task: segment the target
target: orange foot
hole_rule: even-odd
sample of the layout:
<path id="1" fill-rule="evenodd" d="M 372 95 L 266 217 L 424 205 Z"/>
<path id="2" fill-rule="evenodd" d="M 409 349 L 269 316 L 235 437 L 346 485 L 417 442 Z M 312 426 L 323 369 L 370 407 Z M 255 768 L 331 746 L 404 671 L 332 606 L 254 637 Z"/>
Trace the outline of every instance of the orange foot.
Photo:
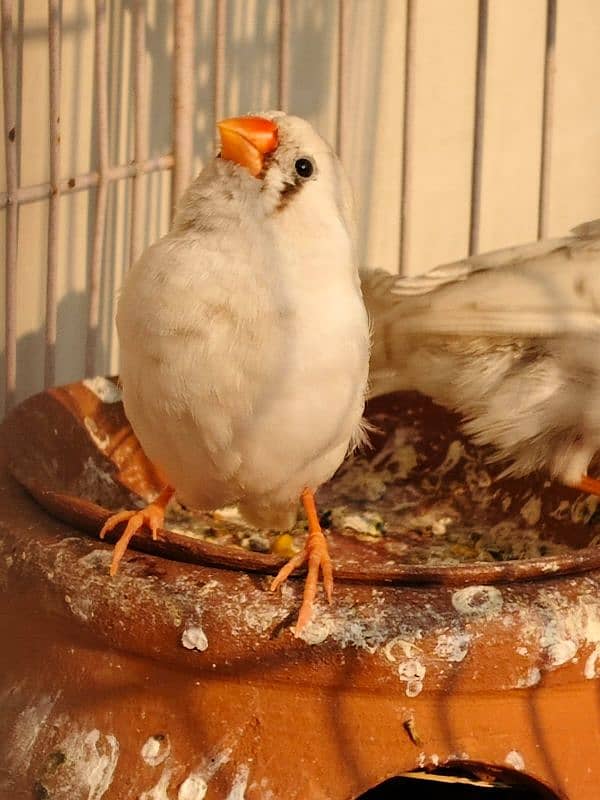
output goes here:
<path id="1" fill-rule="evenodd" d="M 586 493 L 600 496 L 600 480 L 589 477 L 586 473 L 582 478 L 579 484 L 574 487 Z"/>
<path id="2" fill-rule="evenodd" d="M 139 511 L 124 511 L 113 514 L 105 523 L 99 534 L 100 539 L 104 539 L 105 535 L 122 522 L 127 521 L 125 529 L 115 544 L 110 569 L 110 575 L 114 576 L 117 572 L 121 560 L 127 549 L 130 540 L 135 533 L 145 526 L 151 530 L 153 540 L 157 539 L 158 530 L 164 520 L 165 509 L 175 491 L 171 486 L 166 486 L 155 500 L 143 509 Z"/>
<path id="3" fill-rule="evenodd" d="M 311 618 L 314 600 L 316 596 L 319 575 L 322 571 L 324 589 L 328 602 L 332 603 L 333 583 L 333 571 L 325 537 L 321 529 L 315 505 L 313 492 L 307 489 L 302 494 L 301 499 L 307 515 L 309 534 L 303 551 L 290 559 L 278 573 L 271 585 L 272 592 L 282 585 L 293 571 L 308 561 L 308 572 L 306 576 L 302 603 L 294 631 L 295 637 L 299 635 Z"/>

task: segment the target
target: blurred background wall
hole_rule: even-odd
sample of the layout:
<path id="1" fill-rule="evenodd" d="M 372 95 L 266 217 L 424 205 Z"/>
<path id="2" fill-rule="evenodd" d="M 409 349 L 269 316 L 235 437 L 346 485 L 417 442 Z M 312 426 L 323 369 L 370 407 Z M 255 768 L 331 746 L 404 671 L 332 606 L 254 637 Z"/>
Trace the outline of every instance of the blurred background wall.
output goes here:
<path id="1" fill-rule="evenodd" d="M 467 254 L 469 248 L 479 12 L 479 0 L 412 0 L 413 47 L 410 101 L 413 112 L 408 157 L 410 177 L 406 198 L 404 260 L 400 256 L 407 0 L 344 0 L 343 157 L 356 191 L 360 216 L 360 249 L 362 264 L 413 274 Z M 545 56 L 548 0 L 489 0 L 481 138 L 482 153 L 479 251 L 535 239 L 538 233 Z M 545 227 L 547 234 L 562 234 L 579 222 L 600 216 L 600 3 L 596 0 L 557 0 L 555 70 L 548 157 L 548 203 Z M 289 111 L 309 118 L 331 142 L 337 138 L 339 0 L 290 0 L 289 5 Z M 226 116 L 278 106 L 280 0 L 226 0 L 225 15 L 223 111 Z M 48 4 L 42 0 L 21 0 L 12 4 L 16 51 L 16 130 L 20 186 L 49 182 Z M 94 0 L 62 0 L 61 175 L 65 178 L 97 170 L 96 90 L 94 80 Z M 56 382 L 75 380 L 83 374 L 96 188 L 60 198 Z M 48 199 L 20 205 L 17 270 L 17 400 L 43 386 Z M 93 371 L 103 373 L 118 371 L 118 351 L 113 321 L 119 284 L 128 265 L 132 179 L 125 179 L 109 186 L 106 229 L 103 241 L 99 336 Z M 132 1 L 107 1 L 109 152 L 111 164 L 127 164 L 134 158 L 133 110 Z M 171 97 L 174 5 L 168 0 L 148 0 L 146 7 L 146 81 L 148 104 L 145 132 L 151 157 L 171 152 Z M 194 121 L 194 171 L 198 171 L 214 149 L 214 0 L 195 0 Z M 171 205 L 169 170 L 143 176 L 143 241 L 150 243 L 168 229 Z M 0 210 L 0 254 L 4 253 L 6 209 Z M 0 191 L 6 191 L 3 137 L 0 155 Z M 0 283 L 0 318 L 4 312 L 4 278 Z M 0 349 L 0 373 L 5 369 L 5 351 Z"/>

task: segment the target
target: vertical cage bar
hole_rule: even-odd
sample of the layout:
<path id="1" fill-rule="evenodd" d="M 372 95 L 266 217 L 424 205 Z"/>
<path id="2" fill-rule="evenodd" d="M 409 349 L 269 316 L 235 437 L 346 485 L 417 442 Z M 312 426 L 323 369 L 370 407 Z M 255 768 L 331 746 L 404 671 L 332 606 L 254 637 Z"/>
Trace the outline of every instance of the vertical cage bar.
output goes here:
<path id="1" fill-rule="evenodd" d="M 416 93 L 415 89 L 416 75 L 415 65 L 416 33 L 416 0 L 407 0 L 406 8 L 404 74 L 402 171 L 401 182 L 400 217 L 400 255 L 399 272 L 404 275 L 407 269 L 409 249 L 409 228 L 410 204 L 412 185 L 412 162 Z"/>
<path id="2" fill-rule="evenodd" d="M 213 114 L 215 123 L 223 118 L 225 114 L 224 109 L 224 101 L 225 97 L 224 88 L 225 62 L 226 18 L 226 0 L 215 0 L 215 21 L 214 58 L 214 103 Z"/>
<path id="3" fill-rule="evenodd" d="M 349 61 L 347 57 L 350 5 L 348 0 L 338 0 L 338 27 L 337 31 L 338 47 L 337 82 L 336 136 L 336 150 L 342 162 L 347 154 L 346 127 L 346 115 L 347 73 Z"/>
<path id="4" fill-rule="evenodd" d="M 95 0 L 95 33 L 94 76 L 96 91 L 98 158 L 99 181 L 97 190 L 90 281 L 85 372 L 90 376 L 95 372 L 99 327 L 100 289 L 104 242 L 108 189 L 109 151 L 108 111 L 107 43 L 106 26 L 106 5 L 104 0 Z"/>
<path id="5" fill-rule="evenodd" d="M 45 323 L 45 352 L 44 383 L 46 387 L 53 385 L 55 377 L 57 321 L 57 278 L 59 247 L 60 179 L 60 116 L 61 72 L 61 15 L 60 0 L 48 0 L 49 72 L 49 124 L 50 146 L 50 174 L 51 194 L 49 200 L 47 246 L 46 314 Z"/>
<path id="6" fill-rule="evenodd" d="M 484 126 L 486 69 L 487 62 L 488 18 L 488 0 L 479 0 L 478 19 L 476 82 L 474 120 L 474 132 L 472 162 L 471 205 L 469 239 L 469 256 L 478 252 L 480 239 L 482 174 Z"/>
<path id="7" fill-rule="evenodd" d="M 279 68 L 278 75 L 278 108 L 287 112 L 289 104 L 289 58 L 290 40 L 289 35 L 290 13 L 290 4 L 289 0 L 280 0 L 279 23 L 279 55 L 278 64 Z"/>
<path id="8" fill-rule="evenodd" d="M 5 146 L 7 192 L 9 201 L 6 209 L 5 276 L 5 346 L 6 362 L 5 385 L 5 410 L 9 410 L 15 402 L 16 388 L 16 283 L 18 231 L 18 205 L 14 195 L 18 187 L 16 98 L 17 77 L 16 73 L 15 46 L 13 35 L 13 0 L 2 0 L 1 8 L 2 28 L 2 64 Z"/>
<path id="9" fill-rule="evenodd" d="M 547 0 L 547 9 L 544 76 L 541 155 L 538 212 L 538 240 L 549 235 L 550 176 L 551 153 L 554 109 L 556 57 L 555 53 L 557 10 L 557 0 Z"/>
<path id="10" fill-rule="evenodd" d="M 176 0 L 174 11 L 174 48 L 173 93 L 174 102 L 173 113 L 173 144 L 174 162 L 172 192 L 172 203 L 174 209 L 181 195 L 191 180 L 192 170 L 193 144 L 194 75 L 194 0 Z"/>
<path id="11" fill-rule="evenodd" d="M 146 15 L 145 0 L 134 0 L 133 10 L 134 92 L 134 163 L 136 167 L 147 160 L 149 153 L 148 149 L 147 126 L 148 122 L 145 71 L 146 39 Z M 130 264 L 134 263 L 139 257 L 143 248 L 144 231 L 142 223 L 142 219 L 144 204 L 144 181 L 142 172 L 138 171 L 134 176 L 132 190 L 132 208 L 130 238 Z"/>

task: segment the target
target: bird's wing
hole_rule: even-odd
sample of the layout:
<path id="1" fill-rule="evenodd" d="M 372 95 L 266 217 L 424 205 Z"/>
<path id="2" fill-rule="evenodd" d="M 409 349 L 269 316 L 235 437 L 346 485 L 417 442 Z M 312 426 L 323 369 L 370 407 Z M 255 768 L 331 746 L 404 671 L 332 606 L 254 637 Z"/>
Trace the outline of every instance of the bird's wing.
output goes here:
<path id="1" fill-rule="evenodd" d="M 541 336 L 594 328 L 600 325 L 600 220 L 577 226 L 571 236 L 507 248 L 438 267 L 423 275 L 412 277 L 395 276 L 380 270 L 363 270 L 361 277 L 365 302 L 375 329 L 384 321 L 393 324 L 395 331 L 473 335 L 503 335 L 517 334 Z"/>
<path id="2" fill-rule="evenodd" d="M 370 378 L 373 395 L 384 384 L 395 388 L 412 387 L 417 349 L 425 342 L 440 336 L 518 338 L 552 337 L 565 333 L 593 333 L 600 336 L 600 219 L 577 226 L 571 236 L 507 248 L 438 267 L 419 277 L 404 277 L 377 270 L 363 270 L 361 274 L 363 293 L 373 332 Z"/>

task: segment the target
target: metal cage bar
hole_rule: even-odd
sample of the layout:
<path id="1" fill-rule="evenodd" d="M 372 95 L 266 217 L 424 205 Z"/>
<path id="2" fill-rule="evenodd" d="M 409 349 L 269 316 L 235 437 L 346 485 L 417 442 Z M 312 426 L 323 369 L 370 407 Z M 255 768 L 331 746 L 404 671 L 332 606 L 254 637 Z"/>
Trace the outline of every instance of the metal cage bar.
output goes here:
<path id="1" fill-rule="evenodd" d="M 550 170 L 555 88 L 556 57 L 555 50 L 557 10 L 557 0 L 547 0 L 543 101 L 542 122 L 542 136 L 540 166 L 540 179 L 538 213 L 538 240 L 549 235 L 550 180 Z"/>
<path id="2" fill-rule="evenodd" d="M 94 74 L 96 90 L 97 122 L 97 149 L 99 169 L 99 177 L 97 189 L 92 254 L 89 285 L 89 300 L 85 368 L 85 375 L 93 375 L 95 368 L 98 337 L 101 278 L 108 193 L 109 143 L 108 112 L 107 38 L 106 33 L 106 5 L 104 0 L 96 0 L 95 27 Z"/>
<path id="3" fill-rule="evenodd" d="M 171 169 L 174 163 L 174 158 L 171 153 L 166 155 L 150 158 L 143 162 L 109 167 L 106 171 L 104 177 L 109 183 L 133 177 L 139 173 L 147 173 Z M 21 205 L 45 199 L 51 197 L 53 190 L 51 183 L 43 183 L 34 185 L 16 188 L 12 193 L 0 193 L 0 209 L 7 208 L 12 202 Z M 100 175 L 98 171 L 61 179 L 58 183 L 59 192 L 61 196 L 96 187 L 100 182 Z"/>
<path id="4" fill-rule="evenodd" d="M 401 274 L 406 271 L 406 266 L 408 262 L 409 244 L 410 193 L 412 186 L 412 161 L 411 154 L 413 149 L 414 137 L 415 104 L 416 102 L 414 56 L 416 47 L 416 0 L 407 0 L 406 10 L 405 37 L 404 78 L 402 153 L 401 193 L 400 204 L 400 242 L 399 251 L 400 255 L 398 270 Z"/>
<path id="5" fill-rule="evenodd" d="M 18 205 L 14 198 L 18 185 L 16 100 L 16 82 L 15 47 L 13 29 L 13 0 L 2 0 L 1 10 L 2 28 L 2 66 L 6 167 L 7 199 L 5 262 L 5 295 L 6 299 L 5 320 L 5 350 L 6 354 L 5 397 L 6 411 L 14 405 L 16 390 L 16 324 L 17 255 L 18 235 Z"/>
<path id="6" fill-rule="evenodd" d="M 174 207 L 191 179 L 193 152 L 194 64 L 194 16 L 195 7 L 194 0 L 176 0 L 174 10 L 174 31 L 173 96 L 174 100 L 173 113 L 173 143 L 174 163 L 172 189 L 172 203 Z"/>
<path id="7" fill-rule="evenodd" d="M 473 144 L 471 186 L 471 204 L 469 238 L 469 256 L 478 252 L 480 242 L 482 177 L 485 101 L 489 9 L 487 0 L 479 0 L 476 77 Z"/>
<path id="8" fill-rule="evenodd" d="M 280 0 L 279 13 L 279 48 L 278 71 L 278 107 L 282 110 L 287 110 L 289 103 L 289 50 L 290 0 Z"/>
<path id="9" fill-rule="evenodd" d="M 215 123 L 224 117 L 225 97 L 225 87 L 224 83 L 225 73 L 226 18 L 226 5 L 225 0 L 215 0 L 214 25 L 214 50 L 213 117 Z"/>
<path id="10" fill-rule="evenodd" d="M 338 0 L 337 47 L 338 52 L 337 75 L 336 140 L 337 153 L 342 161 L 347 152 L 346 129 L 346 90 L 348 61 L 348 38 L 350 7 L 348 0 Z"/>
<path id="11" fill-rule="evenodd" d="M 46 299 L 44 385 L 47 387 L 53 385 L 55 378 L 57 324 L 57 278 L 59 250 L 60 180 L 60 97 L 61 75 L 61 7 L 60 0 L 48 0 L 49 85 L 49 123 L 50 145 L 50 185 L 51 189 L 48 214 Z"/>
<path id="12" fill-rule="evenodd" d="M 133 45 L 134 67 L 134 164 L 138 166 L 148 159 L 148 140 L 146 123 L 148 119 L 145 73 L 146 35 L 146 17 L 145 0 L 135 0 L 133 7 Z M 144 232 L 142 222 L 142 216 L 144 205 L 144 182 L 141 178 L 144 172 L 137 170 L 133 177 L 131 222 L 130 235 L 130 264 L 134 263 L 140 255 L 143 247 Z"/>

